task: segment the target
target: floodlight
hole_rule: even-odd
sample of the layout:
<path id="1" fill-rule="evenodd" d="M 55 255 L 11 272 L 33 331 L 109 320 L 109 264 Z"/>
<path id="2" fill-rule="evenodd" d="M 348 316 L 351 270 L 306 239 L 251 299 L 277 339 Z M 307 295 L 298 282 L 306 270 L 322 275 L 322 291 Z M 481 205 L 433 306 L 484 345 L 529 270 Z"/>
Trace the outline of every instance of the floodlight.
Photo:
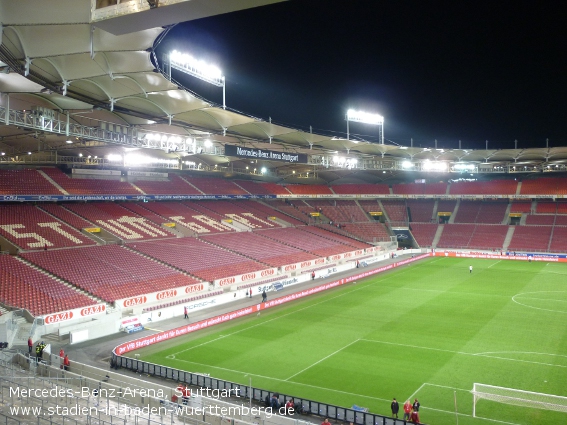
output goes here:
<path id="1" fill-rule="evenodd" d="M 406 160 L 402 162 L 402 168 L 406 169 L 409 168 L 413 167 L 413 163 L 410 163 L 412 162 Z"/>
<path id="2" fill-rule="evenodd" d="M 72 144 L 74 142 L 71 140 L 66 140 L 67 145 L 68 144 Z"/>
<path id="3" fill-rule="evenodd" d="M 261 169 L 261 173 L 263 174 L 267 172 L 265 171 L 267 171 L 265 167 L 263 167 Z"/>
<path id="4" fill-rule="evenodd" d="M 83 157 L 83 154 L 81 153 L 80 152 L 78 156 L 80 157 Z"/>
<path id="5" fill-rule="evenodd" d="M 118 154 L 108 154 L 107 157 L 108 160 L 111 161 L 115 162 L 116 161 L 122 161 L 122 156 Z"/>
<path id="6" fill-rule="evenodd" d="M 184 54 L 175 50 L 164 56 L 164 61 L 168 66 L 168 72 L 170 82 L 171 80 L 171 69 L 175 69 L 214 85 L 223 88 L 223 108 L 226 109 L 225 94 L 225 78 L 222 74 L 222 72 L 216 65 L 209 64 L 202 60 L 199 60 L 188 54 Z"/>
<path id="7" fill-rule="evenodd" d="M 211 140 L 207 139 L 206 139 L 204 143 L 205 147 L 209 148 L 213 145 L 212 144 Z"/>
<path id="8" fill-rule="evenodd" d="M 0 156 L 4 156 L 5 154 L 5 152 L 0 152 Z"/>
<path id="9" fill-rule="evenodd" d="M 383 129 L 384 123 L 384 117 L 378 114 L 375 114 L 362 111 L 357 111 L 353 109 L 348 109 L 346 114 L 347 130 L 347 140 L 350 140 L 349 123 L 350 121 L 355 122 L 379 126 L 380 136 L 380 144 L 384 144 L 384 133 Z"/>

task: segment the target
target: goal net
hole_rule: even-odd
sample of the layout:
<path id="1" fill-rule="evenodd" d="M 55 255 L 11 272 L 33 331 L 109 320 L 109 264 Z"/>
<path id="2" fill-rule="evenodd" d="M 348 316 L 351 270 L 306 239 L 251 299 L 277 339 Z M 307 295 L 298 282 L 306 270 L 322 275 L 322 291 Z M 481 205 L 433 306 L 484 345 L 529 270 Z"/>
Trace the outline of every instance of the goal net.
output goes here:
<path id="1" fill-rule="evenodd" d="M 484 384 L 474 383 L 472 392 L 473 396 L 473 417 L 476 417 L 476 405 L 478 400 L 484 399 L 506 404 L 518 406 L 557 411 L 567 413 L 567 397 L 563 397 L 555 395 L 526 391 L 515 389 L 488 385 Z"/>

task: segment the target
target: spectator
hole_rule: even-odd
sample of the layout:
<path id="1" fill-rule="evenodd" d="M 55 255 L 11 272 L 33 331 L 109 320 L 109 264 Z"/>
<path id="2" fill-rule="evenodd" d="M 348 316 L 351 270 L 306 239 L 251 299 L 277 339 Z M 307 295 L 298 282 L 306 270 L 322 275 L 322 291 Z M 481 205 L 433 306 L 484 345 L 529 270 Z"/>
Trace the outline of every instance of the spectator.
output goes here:
<path id="1" fill-rule="evenodd" d="M 413 411 L 418 412 L 419 412 L 420 406 L 420 404 L 417 398 L 416 398 L 412 406 Z"/>
<path id="2" fill-rule="evenodd" d="M 61 348 L 59 353 L 59 357 L 62 358 L 65 356 L 64 350 L 65 349 Z"/>
<path id="3" fill-rule="evenodd" d="M 262 293 L 262 302 L 266 302 L 267 300 L 267 295 L 265 291 L 265 288 Z"/>
<path id="4" fill-rule="evenodd" d="M 31 356 L 33 345 L 32 337 L 30 336 L 28 339 L 28 351 Z"/>
<path id="5" fill-rule="evenodd" d="M 393 400 L 391 404 L 392 417 L 397 418 L 398 418 L 399 407 L 399 403 L 397 402 L 396 398 L 393 398 Z"/>
<path id="6" fill-rule="evenodd" d="M 411 413 L 412 409 L 412 406 L 409 399 L 404 403 L 403 407 L 404 411 L 404 415 L 403 419 L 405 420 L 409 420 L 410 418 Z"/>
<path id="7" fill-rule="evenodd" d="M 277 393 L 274 393 L 271 398 L 270 403 L 270 407 L 272 408 L 272 412 L 277 412 L 278 408 L 279 410 L 280 405 Z"/>
<path id="8" fill-rule="evenodd" d="M 67 354 L 66 353 L 63 362 L 64 370 L 67 371 L 69 370 L 70 362 Z"/>
<path id="9" fill-rule="evenodd" d="M 328 418 L 325 418 L 321 425 L 331 425 Z"/>
<path id="10" fill-rule="evenodd" d="M 420 420 L 418 411 L 412 411 L 410 421 L 417 424 L 420 424 Z"/>
<path id="11" fill-rule="evenodd" d="M 294 401 L 293 399 L 289 399 L 285 407 L 286 415 L 293 415 L 295 406 L 294 405 Z"/>
<path id="12" fill-rule="evenodd" d="M 473 267 L 471 264 L 469 267 L 469 273 L 472 273 L 473 269 Z"/>
<path id="13" fill-rule="evenodd" d="M 188 319 L 188 310 L 187 306 L 184 306 L 184 318 L 187 319 Z"/>
<path id="14" fill-rule="evenodd" d="M 312 271 L 311 277 L 313 281 L 315 278 L 315 271 Z"/>

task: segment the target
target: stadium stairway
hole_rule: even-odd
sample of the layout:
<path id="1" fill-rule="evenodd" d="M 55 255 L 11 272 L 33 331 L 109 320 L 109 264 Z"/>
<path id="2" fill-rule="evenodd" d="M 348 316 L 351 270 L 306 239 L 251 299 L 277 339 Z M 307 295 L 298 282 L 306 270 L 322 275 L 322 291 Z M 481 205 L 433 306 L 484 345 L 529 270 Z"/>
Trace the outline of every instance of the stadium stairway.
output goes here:
<path id="1" fill-rule="evenodd" d="M 183 176 L 179 175 L 178 176 L 178 177 L 189 185 L 202 194 L 206 194 L 203 191 L 198 188 L 193 184 L 185 178 Z"/>
<path id="2" fill-rule="evenodd" d="M 63 194 L 65 195 L 69 195 L 70 194 L 66 191 L 49 176 L 42 170 L 38 169 L 37 171 L 47 180 L 54 186 Z"/>
<path id="3" fill-rule="evenodd" d="M 506 209 L 503 220 L 501 224 L 507 225 L 509 222 L 509 215 L 511 208 L 512 204 L 513 203 L 509 202 Z"/>
<path id="4" fill-rule="evenodd" d="M 377 201 L 380 208 L 380 212 L 381 210 L 386 222 L 388 223 L 392 222 L 391 221 L 386 210 L 383 205 L 380 199 L 377 200 Z M 391 191 L 391 188 L 390 189 Z"/>
<path id="5" fill-rule="evenodd" d="M 444 225 L 440 224 L 442 225 L 439 225 L 434 237 L 432 244 L 432 248 L 436 248 L 439 241 L 441 237 L 444 227 Z"/>
<path id="6" fill-rule="evenodd" d="M 506 237 L 505 238 L 502 249 L 505 251 L 507 251 L 508 247 L 509 246 L 515 231 L 515 226 L 509 226 Z"/>
<path id="7" fill-rule="evenodd" d="M 432 221 L 436 221 L 437 223 L 437 216 L 439 201 L 437 198 L 434 203 L 434 205 L 432 213 L 432 218 L 431 216 Z"/>
<path id="8" fill-rule="evenodd" d="M 454 224 L 456 216 L 457 215 L 461 200 L 462 199 L 457 199 L 455 207 L 450 218 L 449 219 L 448 224 Z"/>

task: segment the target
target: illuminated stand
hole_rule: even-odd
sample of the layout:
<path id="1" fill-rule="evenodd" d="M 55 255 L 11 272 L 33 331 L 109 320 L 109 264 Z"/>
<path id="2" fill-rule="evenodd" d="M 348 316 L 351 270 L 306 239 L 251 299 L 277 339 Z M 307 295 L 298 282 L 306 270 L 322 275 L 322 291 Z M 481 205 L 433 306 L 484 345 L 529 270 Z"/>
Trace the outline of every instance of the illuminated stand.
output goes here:
<path id="1" fill-rule="evenodd" d="M 225 78 L 219 68 L 213 65 L 205 63 L 204 61 L 196 59 L 190 55 L 179 52 L 175 50 L 168 54 L 164 55 L 165 73 L 166 71 L 171 82 L 171 70 L 175 69 L 209 83 L 214 85 L 223 89 L 223 109 L 227 109 L 226 108 Z"/>
<path id="2" fill-rule="evenodd" d="M 373 125 L 377 125 L 379 128 L 379 136 L 380 144 L 384 144 L 384 117 L 378 114 L 373 114 L 355 110 L 349 109 L 346 114 L 347 130 L 347 140 L 349 140 L 350 133 L 349 132 L 349 122 L 356 122 L 368 124 Z"/>

